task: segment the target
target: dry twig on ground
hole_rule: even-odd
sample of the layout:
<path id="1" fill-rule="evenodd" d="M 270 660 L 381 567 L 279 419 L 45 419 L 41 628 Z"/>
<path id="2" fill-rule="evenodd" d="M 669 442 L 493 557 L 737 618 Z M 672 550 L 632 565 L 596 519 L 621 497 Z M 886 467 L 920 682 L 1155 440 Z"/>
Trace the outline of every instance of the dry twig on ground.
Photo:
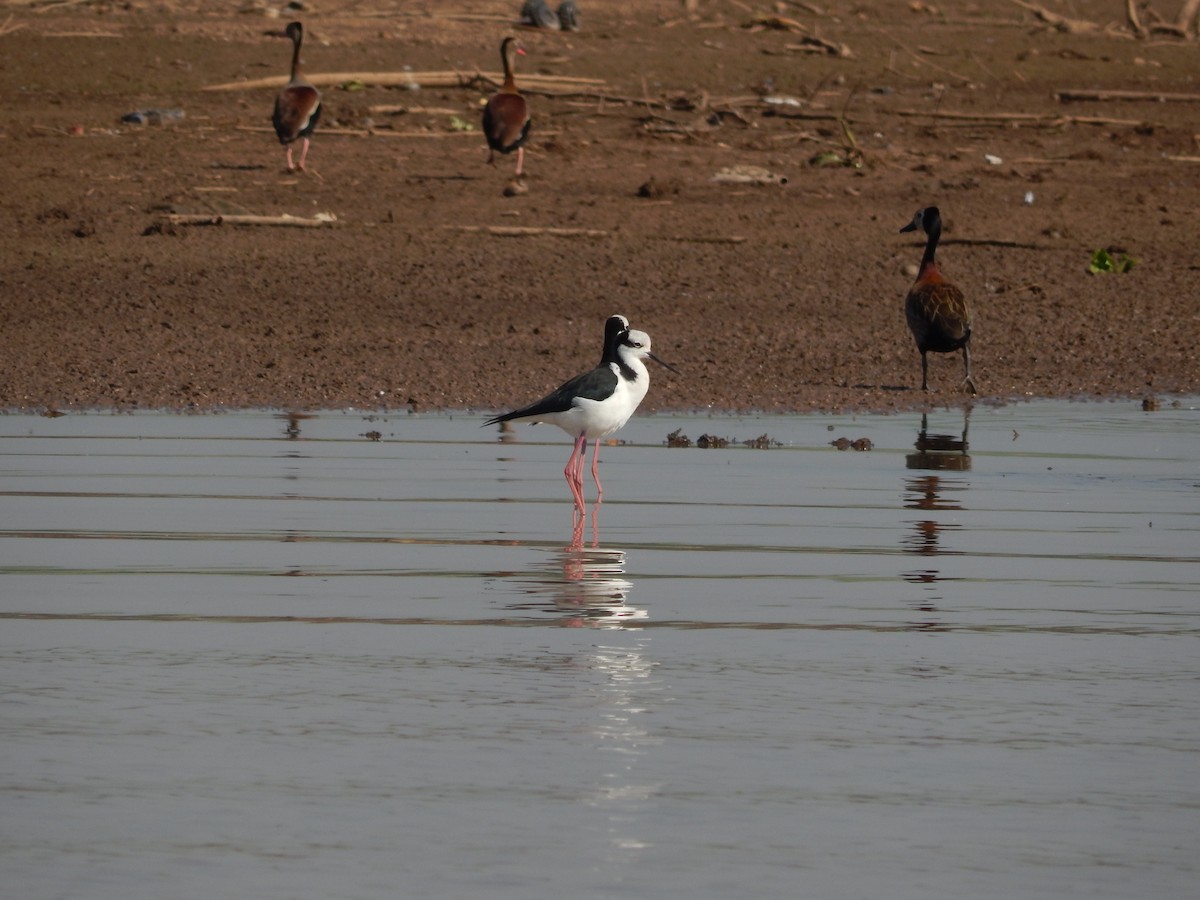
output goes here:
<path id="1" fill-rule="evenodd" d="M 561 237 L 583 237 L 600 238 L 610 236 L 607 230 L 579 228 L 519 226 L 444 225 L 444 229 L 473 233 L 481 233 L 504 237 L 550 236 Z"/>
<path id="2" fill-rule="evenodd" d="M 298 217 L 287 214 L 275 216 L 237 214 L 233 215 L 215 214 L 170 214 L 166 216 L 166 221 L 174 225 L 246 225 L 302 227 L 330 227 L 337 223 L 336 217 L 327 213 L 320 213 L 311 218 Z"/>
<path id="3" fill-rule="evenodd" d="M 1095 33 L 1101 30 L 1099 25 L 1088 20 L 1072 19 L 1053 12 L 1037 4 L 1028 2 L 1024 0 L 1011 0 L 1016 4 L 1033 13 L 1035 17 L 1056 29 L 1071 34 L 1084 34 Z"/>
<path id="4" fill-rule="evenodd" d="M 1106 100 L 1162 103 L 1171 102 L 1200 102 L 1200 94 L 1178 93 L 1150 91 L 1115 90 L 1064 89 L 1056 91 L 1055 95 L 1060 102 L 1083 101 L 1108 101 Z"/>

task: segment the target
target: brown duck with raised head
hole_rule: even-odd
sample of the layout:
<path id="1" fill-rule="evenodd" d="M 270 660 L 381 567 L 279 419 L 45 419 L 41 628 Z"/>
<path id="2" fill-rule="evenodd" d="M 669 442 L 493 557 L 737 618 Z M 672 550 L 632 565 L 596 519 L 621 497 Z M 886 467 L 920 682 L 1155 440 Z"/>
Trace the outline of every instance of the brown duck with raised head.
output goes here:
<path id="1" fill-rule="evenodd" d="M 900 229 L 901 233 L 922 230 L 927 236 L 926 246 L 916 280 L 907 294 L 905 305 L 906 318 L 921 355 L 922 369 L 922 390 L 928 390 L 928 352 L 950 353 L 962 349 L 965 369 L 964 384 L 972 394 L 978 393 L 971 374 L 970 350 L 971 318 L 969 306 L 962 291 L 943 277 L 935 258 L 942 227 L 940 212 L 936 205 L 917 210 L 910 223 Z"/>
<path id="2" fill-rule="evenodd" d="M 276 100 L 272 121 L 280 143 L 286 147 L 287 169 L 290 173 L 297 169 L 304 171 L 310 140 L 321 113 L 321 100 L 319 90 L 305 79 L 301 71 L 300 56 L 303 37 L 303 26 L 299 21 L 288 23 L 285 34 L 292 40 L 293 48 L 290 80 L 278 96 Z M 292 143 L 298 140 L 303 141 L 298 165 L 293 164 Z"/>
<path id="3" fill-rule="evenodd" d="M 515 37 L 508 36 L 501 44 L 501 55 L 504 72 L 504 81 L 501 89 L 488 100 L 483 112 L 483 129 L 489 148 L 488 164 L 494 164 L 495 153 L 508 154 L 517 151 L 516 176 L 521 176 L 523 169 L 523 148 L 530 130 L 530 116 L 527 101 L 517 90 L 513 74 L 515 57 L 526 53 Z"/>

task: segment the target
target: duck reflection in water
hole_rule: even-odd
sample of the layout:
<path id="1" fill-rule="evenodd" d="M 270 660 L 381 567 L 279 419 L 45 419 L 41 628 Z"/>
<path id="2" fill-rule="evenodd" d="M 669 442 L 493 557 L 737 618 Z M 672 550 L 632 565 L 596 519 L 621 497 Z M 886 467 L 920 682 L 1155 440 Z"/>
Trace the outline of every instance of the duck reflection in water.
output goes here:
<path id="1" fill-rule="evenodd" d="M 301 433 L 301 421 L 312 418 L 310 415 L 294 411 L 289 411 L 276 417 L 286 420 L 287 424 L 284 433 L 287 439 L 291 440 L 295 440 L 299 438 Z"/>
<path id="2" fill-rule="evenodd" d="M 922 413 L 921 427 L 914 445 L 916 452 L 906 455 L 906 468 L 918 470 L 949 471 L 969 471 L 971 467 L 968 436 L 971 407 L 967 406 L 964 411 L 963 425 L 961 435 L 949 434 L 930 434 L 928 430 L 928 413 Z"/>
<path id="3" fill-rule="evenodd" d="M 912 521 L 913 531 L 902 539 L 904 552 L 931 558 L 957 553 L 942 547 L 943 532 L 962 527 L 956 523 L 946 522 L 936 513 L 962 511 L 961 495 L 967 488 L 968 482 L 964 479 L 934 474 L 920 474 L 905 478 L 904 508 L 923 511 L 926 515 Z M 970 407 L 965 410 L 961 435 L 947 434 L 930 434 L 928 427 L 928 415 L 923 413 L 914 451 L 906 456 L 906 469 L 931 473 L 969 471 L 971 467 L 968 438 Z M 944 579 L 940 569 L 931 566 L 905 573 L 901 576 L 908 582 L 926 585 L 930 591 L 936 590 L 933 586 Z M 937 612 L 936 602 L 940 597 L 930 595 L 916 605 L 921 612 Z M 936 623 L 925 622 L 921 627 L 936 628 Z"/>
<path id="4" fill-rule="evenodd" d="M 595 547 L 569 547 L 551 553 L 545 563 L 536 567 L 530 579 L 522 587 L 528 598 L 508 606 L 514 610 L 533 610 L 566 614 L 563 624 L 568 627 L 583 627 L 622 628 L 647 617 L 646 610 L 629 605 L 627 599 L 633 584 L 622 577 L 625 571 L 625 550 Z"/>

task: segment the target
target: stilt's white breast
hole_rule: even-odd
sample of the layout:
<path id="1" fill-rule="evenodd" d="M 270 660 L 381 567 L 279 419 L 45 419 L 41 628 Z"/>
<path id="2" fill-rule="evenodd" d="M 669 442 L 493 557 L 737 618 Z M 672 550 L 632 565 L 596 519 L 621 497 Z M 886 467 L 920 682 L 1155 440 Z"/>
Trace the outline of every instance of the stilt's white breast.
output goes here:
<path id="1" fill-rule="evenodd" d="M 610 364 L 617 376 L 617 381 L 613 394 L 603 401 L 577 397 L 574 408 L 568 415 L 577 412 L 578 429 L 574 431 L 576 435 L 585 430 L 588 438 L 592 440 L 609 435 L 624 426 L 645 397 L 649 387 L 649 375 L 640 359 L 634 359 L 625 362 L 637 374 L 633 381 L 627 379 L 616 363 Z"/>

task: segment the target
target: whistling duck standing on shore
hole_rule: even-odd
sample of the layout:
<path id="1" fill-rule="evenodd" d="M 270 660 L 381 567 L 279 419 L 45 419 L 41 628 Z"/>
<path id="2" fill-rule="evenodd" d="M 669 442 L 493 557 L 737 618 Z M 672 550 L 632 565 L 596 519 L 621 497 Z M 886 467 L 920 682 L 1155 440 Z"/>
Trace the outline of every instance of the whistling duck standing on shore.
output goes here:
<path id="1" fill-rule="evenodd" d="M 287 148 L 287 170 L 292 173 L 297 167 L 304 172 L 310 139 L 321 113 L 321 101 L 319 91 L 305 79 L 301 71 L 300 56 L 303 37 L 303 25 L 299 22 L 291 22 L 286 29 L 286 33 L 293 43 L 293 51 L 290 81 L 277 97 L 272 119 L 279 142 Z M 291 143 L 302 139 L 302 148 L 298 166 L 293 164 Z"/>
<path id="2" fill-rule="evenodd" d="M 493 165 L 495 153 L 509 154 L 515 150 L 517 154 L 516 176 L 521 176 L 523 168 L 523 147 L 530 129 L 530 119 L 528 105 L 525 99 L 517 90 L 514 79 L 513 67 L 516 54 L 525 55 L 525 51 L 514 37 L 508 36 L 502 42 L 501 51 L 504 73 L 504 82 L 500 90 L 489 99 L 483 111 L 483 130 L 490 150 L 488 163 Z"/>
<path id="3" fill-rule="evenodd" d="M 944 279 L 936 262 L 935 255 L 942 228 L 939 208 L 932 206 L 918 210 L 909 224 L 900 229 L 901 233 L 923 230 L 928 237 L 917 278 L 907 295 L 905 306 L 906 318 L 921 355 L 922 369 L 922 389 L 927 391 L 928 352 L 947 353 L 962 349 L 965 371 L 964 383 L 972 395 L 977 392 L 971 373 L 970 355 L 971 315 L 965 296 L 958 287 Z"/>

